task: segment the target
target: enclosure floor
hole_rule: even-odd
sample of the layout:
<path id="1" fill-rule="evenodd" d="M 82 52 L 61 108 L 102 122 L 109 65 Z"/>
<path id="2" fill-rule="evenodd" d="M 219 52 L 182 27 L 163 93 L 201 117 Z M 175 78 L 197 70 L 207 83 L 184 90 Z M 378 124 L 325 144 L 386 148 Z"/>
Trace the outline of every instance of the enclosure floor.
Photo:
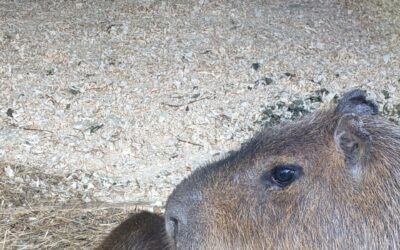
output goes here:
<path id="1" fill-rule="evenodd" d="M 380 104 L 381 112 L 397 122 L 400 111 L 400 1 L 269 0 L 265 1 L 118 1 L 57 1 L 0 1 L 0 249 L 89 248 L 131 211 L 142 209 L 161 211 L 169 194 L 178 183 L 195 169 L 237 148 L 263 125 L 272 125 L 275 118 L 290 120 L 330 103 L 347 89 L 361 87 Z"/>

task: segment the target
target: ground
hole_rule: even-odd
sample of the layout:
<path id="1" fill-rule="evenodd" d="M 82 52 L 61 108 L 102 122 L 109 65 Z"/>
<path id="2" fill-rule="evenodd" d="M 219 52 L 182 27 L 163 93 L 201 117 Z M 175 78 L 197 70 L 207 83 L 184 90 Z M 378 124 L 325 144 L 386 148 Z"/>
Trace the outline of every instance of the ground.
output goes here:
<path id="1" fill-rule="evenodd" d="M 331 103 L 348 89 L 360 87 L 379 103 L 381 113 L 398 123 L 400 112 L 400 2 L 396 0 L 337 0 L 197 1 L 162 1 L 158 0 L 116 1 L 10 1 L 0 0 L 0 249 L 85 249 L 97 245 L 100 239 L 130 213 L 140 209 L 162 211 L 167 197 L 177 183 L 199 166 L 221 157 L 230 150 L 235 149 L 261 127 L 296 118 Z"/>

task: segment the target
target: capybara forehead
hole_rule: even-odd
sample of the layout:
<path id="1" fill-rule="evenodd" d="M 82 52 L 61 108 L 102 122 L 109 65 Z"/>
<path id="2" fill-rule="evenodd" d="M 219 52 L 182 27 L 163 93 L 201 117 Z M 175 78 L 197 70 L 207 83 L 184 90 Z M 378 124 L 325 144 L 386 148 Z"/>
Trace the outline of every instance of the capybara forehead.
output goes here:
<path id="1" fill-rule="evenodd" d="M 326 150 L 327 147 L 334 147 L 333 140 L 334 128 L 338 119 L 331 110 L 317 113 L 302 120 L 285 124 L 272 128 L 266 128 L 253 137 L 251 140 L 244 144 L 238 152 L 232 156 L 234 162 L 247 159 L 248 161 L 252 159 L 259 160 L 267 159 L 272 156 L 290 157 L 297 156 L 305 156 L 316 153 L 321 154 L 321 150 Z"/>
<path id="2" fill-rule="evenodd" d="M 256 154 L 280 154 L 293 151 L 296 152 L 307 152 L 305 147 L 314 147 L 327 144 L 327 141 L 333 140 L 333 135 L 334 127 L 337 122 L 337 118 L 330 112 L 320 112 L 299 121 L 289 123 L 273 128 L 267 128 L 263 130 L 252 139 L 245 147 L 249 147 L 249 150 L 243 149 L 245 151 L 252 151 Z"/>
<path id="3" fill-rule="evenodd" d="M 338 119 L 333 110 L 328 110 L 313 114 L 302 120 L 285 124 L 271 128 L 266 128 L 257 134 L 249 141 L 243 144 L 241 148 L 223 159 L 209 164 L 196 170 L 184 183 L 192 186 L 201 183 L 204 185 L 208 178 L 214 180 L 222 174 L 234 175 L 236 172 L 245 170 L 262 163 L 268 163 L 287 160 L 287 163 L 295 163 L 296 159 L 299 160 L 322 158 L 326 157 L 323 153 L 330 154 L 335 151 L 333 133 Z"/>

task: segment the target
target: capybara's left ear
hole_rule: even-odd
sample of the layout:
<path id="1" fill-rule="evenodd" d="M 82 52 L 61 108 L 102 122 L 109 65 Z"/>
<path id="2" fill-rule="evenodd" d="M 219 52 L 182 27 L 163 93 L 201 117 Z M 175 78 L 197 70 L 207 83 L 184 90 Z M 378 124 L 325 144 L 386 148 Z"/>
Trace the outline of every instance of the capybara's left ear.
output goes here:
<path id="1" fill-rule="evenodd" d="M 367 99 L 366 96 L 365 91 L 359 89 L 355 89 L 346 93 L 339 101 L 337 106 L 335 112 L 339 114 L 344 114 L 351 113 L 361 115 L 377 115 L 378 113 L 378 107 L 376 103 L 372 101 Z"/>
<path id="2" fill-rule="evenodd" d="M 346 165 L 349 169 L 352 175 L 357 179 L 361 177 L 362 166 L 366 163 L 370 156 L 371 152 L 371 144 L 372 142 L 370 133 L 365 129 L 364 124 L 360 116 L 353 114 L 344 114 L 339 121 L 334 134 L 334 138 L 337 146 L 343 153 L 345 157 Z"/>

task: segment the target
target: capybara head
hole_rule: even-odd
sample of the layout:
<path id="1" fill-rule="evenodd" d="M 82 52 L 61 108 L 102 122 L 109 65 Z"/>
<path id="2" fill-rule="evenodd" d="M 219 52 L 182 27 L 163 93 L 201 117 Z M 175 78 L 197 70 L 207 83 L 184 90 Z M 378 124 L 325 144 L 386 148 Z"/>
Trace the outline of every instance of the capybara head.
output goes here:
<path id="1" fill-rule="evenodd" d="M 220 160 L 197 170 L 178 185 L 168 200 L 165 215 L 165 225 L 169 240 L 176 249 L 373 249 L 400 249 L 400 127 L 378 117 L 377 105 L 367 99 L 364 92 L 360 90 L 354 90 L 344 95 L 336 107 L 315 113 L 296 122 L 265 129 L 256 135 L 239 150 Z"/>

